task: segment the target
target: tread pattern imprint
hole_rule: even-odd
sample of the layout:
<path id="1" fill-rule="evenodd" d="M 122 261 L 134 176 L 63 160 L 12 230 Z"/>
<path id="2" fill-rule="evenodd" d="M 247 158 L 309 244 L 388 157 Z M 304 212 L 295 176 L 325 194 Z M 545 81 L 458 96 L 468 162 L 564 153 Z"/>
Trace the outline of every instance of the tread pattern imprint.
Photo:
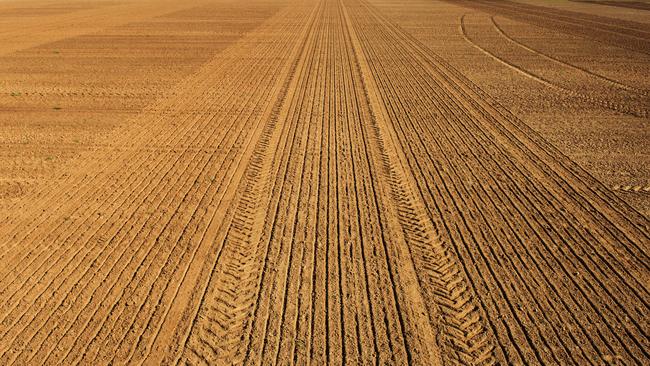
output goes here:
<path id="1" fill-rule="evenodd" d="M 307 0 L 288 3 L 177 86 L 174 91 L 135 117 L 131 127 L 109 143 L 111 152 L 86 170 L 36 192 L 37 202 L 0 225 L 0 364 L 351 364 L 483 365 L 500 364 L 650 364 L 648 221 L 422 44 L 364 0 Z"/>

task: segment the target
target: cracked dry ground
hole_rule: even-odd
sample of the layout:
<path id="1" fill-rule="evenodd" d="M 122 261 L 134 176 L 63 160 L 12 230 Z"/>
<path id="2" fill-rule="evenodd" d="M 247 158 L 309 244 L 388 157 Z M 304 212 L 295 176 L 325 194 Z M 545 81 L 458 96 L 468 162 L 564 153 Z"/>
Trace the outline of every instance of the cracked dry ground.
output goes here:
<path id="1" fill-rule="evenodd" d="M 472 1 L 304 0 L 81 1 L 9 0 L 0 6 L 0 364 L 408 364 L 427 365 L 548 364 L 650 364 L 649 160 L 650 26 L 649 12 L 591 2 Z"/>

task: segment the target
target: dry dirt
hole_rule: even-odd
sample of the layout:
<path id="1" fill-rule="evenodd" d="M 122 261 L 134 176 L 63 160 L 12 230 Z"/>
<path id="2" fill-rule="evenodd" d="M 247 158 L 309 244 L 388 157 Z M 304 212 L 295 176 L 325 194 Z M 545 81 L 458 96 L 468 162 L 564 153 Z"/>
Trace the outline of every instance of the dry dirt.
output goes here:
<path id="1" fill-rule="evenodd" d="M 644 1 L 294 0 L 95 0 L 0 0 L 0 364 L 358 364 L 477 365 L 500 364 L 650 364 L 650 14 Z"/>

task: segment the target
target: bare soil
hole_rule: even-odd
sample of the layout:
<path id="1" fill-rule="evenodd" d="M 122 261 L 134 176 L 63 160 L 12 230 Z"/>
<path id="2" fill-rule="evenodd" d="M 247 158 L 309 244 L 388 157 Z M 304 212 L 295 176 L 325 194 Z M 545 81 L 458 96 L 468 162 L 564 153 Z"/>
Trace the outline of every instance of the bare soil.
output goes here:
<path id="1" fill-rule="evenodd" d="M 644 2 L 368 0 L 199 0 L 87 1 L 11 0 L 0 2 L 0 364 L 415 364 L 419 365 L 550 364 L 650 364 L 650 220 L 650 24 Z"/>

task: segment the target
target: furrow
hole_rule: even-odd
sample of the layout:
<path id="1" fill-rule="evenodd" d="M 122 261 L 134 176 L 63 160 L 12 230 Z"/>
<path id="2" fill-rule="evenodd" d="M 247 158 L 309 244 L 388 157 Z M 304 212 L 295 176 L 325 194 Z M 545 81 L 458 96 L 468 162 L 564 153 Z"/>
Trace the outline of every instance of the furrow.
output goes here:
<path id="1" fill-rule="evenodd" d="M 537 260 L 541 260 L 545 261 L 544 267 L 550 264 L 549 260 L 560 260 L 560 263 L 564 263 L 561 268 L 565 272 L 564 276 L 571 276 L 568 278 L 574 277 L 573 280 L 578 287 L 576 288 L 582 292 L 580 296 L 569 295 L 568 299 L 572 299 L 572 301 L 585 302 L 596 311 L 600 309 L 607 309 L 607 315 L 601 320 L 606 324 L 604 329 L 601 327 L 602 323 L 597 322 L 595 325 L 603 332 L 591 339 L 597 342 L 593 345 L 596 349 L 600 348 L 599 352 L 603 352 L 606 354 L 613 351 L 607 349 L 608 345 L 604 345 L 597 339 L 600 337 L 605 337 L 605 339 L 611 339 L 611 337 L 617 338 L 619 336 L 615 333 L 612 333 L 608 328 L 614 330 L 611 326 L 617 323 L 624 322 L 624 318 L 616 316 L 609 317 L 619 311 L 610 307 L 610 305 L 597 301 L 593 301 L 601 296 L 591 291 L 600 291 L 605 290 L 609 297 L 614 299 L 617 304 L 616 307 L 620 306 L 626 308 L 625 313 L 637 320 L 633 322 L 637 323 L 626 329 L 629 333 L 626 334 L 633 340 L 633 344 L 637 344 L 629 347 L 622 342 L 616 346 L 626 350 L 623 352 L 630 352 L 627 356 L 638 357 L 644 357 L 643 354 L 638 352 L 642 349 L 643 340 L 642 331 L 644 327 L 644 323 L 642 320 L 643 309 L 648 305 L 643 302 L 644 294 L 643 285 L 640 292 L 635 293 L 634 286 L 628 287 L 625 283 L 631 281 L 640 284 L 642 282 L 637 282 L 633 276 L 623 282 L 612 283 L 608 280 L 604 279 L 608 277 L 603 277 L 595 282 L 589 282 L 589 280 L 582 281 L 582 278 L 575 278 L 575 275 L 571 273 L 571 270 L 565 265 L 572 262 L 567 262 L 561 257 L 568 255 L 569 257 L 578 255 L 578 253 L 570 247 L 566 247 L 564 244 L 567 240 L 571 240 L 573 242 L 578 243 L 582 246 L 589 242 L 585 241 L 587 236 L 596 234 L 595 233 L 585 232 L 579 233 L 575 231 L 568 231 L 556 228 L 554 223 L 550 222 L 551 226 L 551 234 L 556 229 L 559 236 L 555 236 L 559 241 L 559 247 L 555 247 L 562 250 L 560 256 L 553 255 L 549 257 L 549 252 L 541 251 L 542 257 L 538 257 Z M 436 204 L 436 200 L 431 201 L 427 198 L 428 194 L 427 191 L 430 191 L 433 187 L 428 184 L 423 186 L 422 185 L 426 202 L 430 213 L 432 214 L 435 221 L 436 216 L 441 215 L 443 220 L 440 222 L 441 226 L 446 229 L 442 231 L 444 236 L 449 235 L 444 232 L 450 230 L 452 234 L 458 227 L 458 223 L 460 223 L 461 227 L 470 224 L 469 229 L 471 234 L 472 221 L 476 220 L 477 216 L 485 218 L 480 220 L 487 220 L 487 226 L 481 226 L 475 231 L 479 236 L 472 234 L 470 237 L 470 242 L 478 241 L 480 243 L 489 240 L 496 240 L 497 243 L 506 243 L 511 240 L 508 236 L 503 236 L 501 232 L 504 229 L 499 228 L 499 230 L 490 232 L 483 229 L 491 226 L 489 222 L 494 219 L 487 215 L 489 211 L 484 211 L 491 208 L 489 206 L 503 199 L 498 196 L 493 196 L 488 200 L 481 199 L 481 195 L 476 196 L 476 202 L 478 205 L 478 211 L 471 210 L 467 211 L 463 210 L 459 212 L 460 216 L 464 220 L 456 223 L 453 222 L 458 220 L 451 216 L 447 217 L 446 211 L 456 206 L 463 201 L 464 194 L 461 192 L 459 198 L 454 199 L 447 205 L 445 209 L 441 209 L 442 202 Z M 543 315 L 544 321 L 539 323 L 540 329 L 541 330 L 526 334 L 523 335 L 528 338 L 528 342 L 536 343 L 540 341 L 548 347 L 557 347 L 552 344 L 557 343 L 560 345 L 564 344 L 564 347 L 570 347 L 571 344 L 579 344 L 577 339 L 584 338 L 585 332 L 579 332 L 581 331 L 566 334 L 562 329 L 558 329 L 556 324 L 557 320 Z M 438 109 L 447 105 L 459 104 L 458 101 L 463 101 L 462 97 L 457 97 L 456 101 L 449 104 L 449 101 L 445 101 L 437 106 L 433 105 L 429 107 L 419 108 L 415 101 L 419 99 L 426 103 L 428 98 L 422 96 L 435 95 L 441 93 L 435 89 L 429 91 L 423 90 L 416 92 L 410 97 L 406 94 L 408 89 L 397 89 L 400 93 L 404 95 L 404 98 L 400 98 L 399 94 L 390 96 L 385 99 L 388 101 L 392 101 L 388 104 L 393 104 L 393 101 L 397 101 L 396 107 L 401 108 L 414 108 L 409 112 L 411 116 L 416 116 L 423 113 L 428 114 L 435 110 L 437 113 L 431 115 L 431 117 L 426 117 L 433 121 L 441 120 L 440 118 L 442 117 L 446 119 L 446 113 L 441 116 L 437 116 Z M 414 151 L 414 156 L 418 157 L 414 159 L 422 159 L 425 155 L 436 156 L 435 151 L 439 151 L 440 148 L 449 153 L 449 150 L 445 147 L 432 148 L 431 144 L 437 140 L 438 140 L 451 132 L 446 132 L 444 129 L 436 133 L 438 135 L 431 135 L 427 140 L 422 140 L 424 150 Z M 500 328 L 501 326 L 491 315 L 487 317 L 490 325 L 496 332 L 501 340 L 503 335 L 507 335 L 510 339 L 517 334 L 510 333 L 512 330 Z M 622 279 L 627 277 L 627 270 L 619 265 L 605 262 L 605 269 L 608 273 L 611 270 L 614 276 L 617 276 Z M 521 206 L 515 201 L 503 206 L 508 207 L 514 203 L 519 213 L 516 215 L 524 215 L 524 217 L 528 216 L 528 212 L 532 206 L 525 204 Z M 457 170 L 461 166 L 457 166 L 456 170 L 457 173 L 453 173 L 455 169 L 446 168 L 445 170 L 452 172 L 453 174 L 460 174 L 462 181 L 472 182 L 481 182 L 482 177 L 471 178 L 463 177 L 466 173 Z M 528 252 L 518 253 L 522 249 L 518 249 L 516 246 L 511 249 L 507 249 L 511 251 L 514 249 L 514 254 L 516 252 L 519 259 L 524 261 L 523 266 L 527 266 L 531 264 L 525 264 L 527 260 L 526 256 L 531 255 L 536 256 L 535 252 Z M 381 62 L 387 62 L 387 60 L 401 62 L 408 60 L 409 64 L 415 59 L 406 57 L 400 58 L 384 58 L 375 56 L 375 57 L 371 59 Z M 517 280 L 521 285 L 528 289 L 527 291 L 540 289 L 537 286 L 531 286 L 528 282 L 530 281 L 537 282 L 531 279 L 528 279 L 524 276 Z M 452 123 L 451 126 L 455 129 L 462 126 L 461 130 L 465 128 L 471 128 L 473 123 L 467 123 L 472 120 L 462 121 L 458 121 L 459 124 L 454 124 L 457 122 L 451 122 L 454 121 L 449 119 L 447 123 Z M 540 190 L 538 185 L 527 183 L 523 186 L 519 186 L 518 182 L 517 185 L 507 189 L 509 190 L 515 187 L 527 187 L 528 190 L 532 187 L 538 187 L 533 189 L 537 192 L 531 198 L 537 199 L 535 195 L 539 194 L 548 195 L 541 190 Z M 414 165 L 418 168 L 414 172 L 422 171 L 424 173 L 429 170 L 428 166 L 436 166 L 444 162 L 444 160 L 440 161 L 439 158 L 434 158 L 436 162 L 431 164 L 417 167 L 418 164 Z M 599 267 L 591 267 L 591 264 L 583 259 L 581 266 L 586 266 L 583 268 L 587 268 L 587 272 L 597 277 L 601 276 L 598 271 L 592 270 Z M 532 205 L 537 205 L 543 208 L 544 212 L 553 213 L 554 208 L 542 202 L 531 202 Z M 451 188 L 452 190 L 458 189 L 448 185 L 449 183 L 456 184 L 453 179 L 447 178 L 443 175 L 440 179 L 439 182 L 444 182 L 443 185 L 449 187 L 447 189 Z M 422 72 L 414 72 L 414 75 L 404 80 L 411 80 L 415 78 L 419 80 L 428 80 L 426 74 L 422 74 Z M 458 162 L 467 161 L 468 157 L 466 154 L 470 156 L 475 155 L 472 150 L 477 148 L 472 148 L 470 143 L 467 153 L 461 151 L 463 158 Z M 510 308 L 516 314 L 521 313 L 522 316 L 521 321 L 527 322 L 529 320 L 525 320 L 530 316 L 530 313 L 526 314 L 520 312 L 523 309 Z M 598 250 L 596 253 L 592 253 L 589 260 L 599 261 L 603 254 L 602 250 Z M 590 328 L 590 320 L 585 318 L 580 314 L 580 319 L 577 319 L 579 326 L 584 326 L 585 324 Z M 606 229 L 606 231 L 596 235 L 607 235 L 600 239 L 596 239 L 597 242 L 603 242 L 600 240 L 610 240 L 606 238 L 610 233 L 616 235 L 616 231 L 610 231 L 610 229 Z M 428 69 L 430 70 L 425 72 L 434 74 L 440 70 L 448 70 L 446 65 L 444 66 L 436 65 L 437 69 Z M 381 90 L 389 94 L 392 88 L 389 83 L 385 84 L 383 81 L 380 90 Z M 471 108 L 472 104 L 464 105 L 460 104 L 461 109 L 460 109 L 453 113 L 467 113 L 467 108 Z M 399 73 L 393 73 L 388 79 L 392 81 L 393 84 L 400 81 Z M 550 354 L 546 354 L 545 351 L 541 352 L 533 350 L 534 357 L 538 358 L 550 356 Z M 438 181 L 434 176 L 431 176 L 427 174 L 424 178 L 423 182 L 433 182 Z M 502 275 L 497 271 L 488 267 L 486 268 L 492 273 L 491 276 L 497 276 L 491 278 L 497 279 Z M 376 42 L 367 49 L 376 50 L 378 52 L 382 52 L 381 47 L 379 47 L 379 43 Z M 488 301 L 486 304 L 489 304 L 490 297 L 500 292 L 496 291 L 497 292 L 492 292 L 490 296 L 481 296 L 481 301 Z M 421 123 L 425 120 L 419 120 L 415 127 L 419 125 L 418 129 L 427 128 L 428 123 Z M 384 54 L 400 54 L 405 53 L 405 50 L 389 52 L 383 50 Z M 458 240 L 466 241 L 467 239 L 453 235 L 451 237 L 454 243 Z M 470 168 L 469 172 L 473 171 L 477 173 L 482 172 L 482 168 L 478 167 L 474 167 Z M 572 317 L 571 310 L 567 313 L 558 313 L 559 316 L 566 318 L 567 316 Z M 504 290 L 507 295 L 510 290 L 496 282 L 495 284 L 501 287 L 502 294 Z M 442 93 L 448 93 L 455 89 L 446 90 L 446 88 L 443 83 L 441 90 L 439 85 L 438 90 L 445 91 Z M 502 216 L 504 221 L 509 224 L 509 218 L 512 213 L 506 213 L 506 216 Z M 537 230 L 549 230 L 548 224 L 543 224 Z M 614 286 L 614 288 L 618 287 L 618 291 L 622 292 L 612 292 L 607 288 L 610 286 Z M 544 286 L 551 286 L 552 288 L 557 285 L 554 279 L 549 283 Z M 526 351 L 522 349 L 517 349 L 518 355 L 526 355 Z M 468 269 L 471 273 L 475 270 L 465 264 L 463 266 L 467 272 Z M 417 133 L 421 136 L 427 136 L 426 130 L 422 130 Z M 529 238 L 523 237 L 520 245 L 525 245 L 526 241 L 530 240 Z M 457 252 L 461 259 L 467 255 L 462 251 Z M 515 230 L 516 226 L 511 226 L 502 232 L 504 233 L 510 230 Z M 405 63 L 406 64 L 398 69 L 402 70 L 408 70 L 408 63 Z M 541 302 L 548 302 L 544 297 L 544 292 L 541 292 Z M 388 42 L 388 44 L 393 45 L 399 45 L 399 43 L 394 40 Z M 540 304 L 533 307 L 545 308 L 549 306 L 548 304 L 544 305 Z M 517 178 L 517 175 L 513 176 L 508 172 L 505 177 L 511 176 L 508 179 Z M 485 157 L 493 156 L 498 157 L 500 156 L 489 152 Z M 376 28 L 372 31 L 377 35 L 382 34 Z M 508 181 L 504 179 L 503 183 L 497 181 L 497 186 L 502 185 Z M 506 150 L 502 150 L 506 155 L 503 156 L 507 158 L 510 153 Z M 381 75 L 381 68 L 375 71 L 376 75 Z M 474 283 L 475 279 L 474 275 L 470 275 L 470 280 Z M 491 305 L 486 309 L 488 313 L 492 313 Z M 508 352 L 508 357 L 512 357 L 514 356 L 509 349 Z M 412 142 L 410 144 L 404 146 L 410 146 L 409 149 L 415 147 Z M 640 273 L 643 277 L 644 270 L 639 267 Z M 408 115 L 403 115 L 406 121 L 410 119 Z M 533 303 L 529 303 L 531 306 L 537 302 L 533 296 Z M 545 246 L 548 239 L 541 239 Z M 500 209 L 492 212 L 498 215 L 503 215 L 498 213 Z M 564 355 L 560 355 L 560 357 L 569 357 L 567 353 L 564 353 Z M 579 232 L 582 225 L 578 223 L 577 226 Z M 611 283 L 610 284 L 605 287 L 598 287 L 603 285 L 606 283 Z M 463 140 L 458 140 L 464 142 L 471 141 L 466 138 Z M 483 144 L 478 146 L 486 146 L 485 144 L 488 140 L 479 144 Z M 583 211 L 577 210 L 578 215 L 581 215 Z M 514 267 L 523 265 L 522 264 L 517 264 L 513 263 Z M 555 201 L 556 199 L 547 196 L 548 199 Z M 554 287 L 557 289 L 562 289 L 561 291 L 566 291 L 561 287 Z M 538 338 L 539 336 L 548 337 L 548 339 Z M 484 169 L 492 169 L 488 171 L 494 171 L 495 168 L 486 168 Z M 484 252 L 482 256 L 488 255 L 489 252 Z M 399 130 L 406 132 L 409 130 L 403 130 L 400 126 Z M 485 189 L 490 187 L 493 185 L 485 185 Z M 532 221 L 527 221 L 535 225 L 539 225 Z M 599 227 L 592 225 L 589 229 Z M 431 193 L 433 193 L 440 188 L 432 190 Z M 629 248 L 633 248 L 636 244 L 632 244 Z M 477 189 L 476 183 L 471 184 Z M 401 124 L 402 127 L 407 127 L 408 125 Z M 565 215 L 565 210 L 559 215 Z M 519 341 L 520 345 L 524 345 L 526 344 Z M 500 310 L 501 311 L 505 310 L 502 306 Z M 570 201 L 564 201 L 564 205 Z M 621 222 L 617 218 L 615 222 Z M 594 357 L 593 354 L 586 357 Z M 599 284 L 594 287 L 593 283 Z M 467 137 L 473 138 L 471 134 Z M 455 156 L 455 154 L 451 154 L 450 157 Z M 641 236 L 642 238 L 644 234 L 639 233 Z M 430 51 L 422 52 L 426 54 Z M 405 104 L 405 100 L 410 102 Z M 522 167 L 518 164 L 514 166 Z M 489 276 L 484 278 L 489 280 Z M 479 275 L 478 276 L 484 277 L 485 275 Z M 469 183 L 464 183 L 462 185 L 466 185 Z M 476 258 L 472 261 L 475 261 L 479 258 Z M 589 335 L 589 331 L 587 330 L 587 335 Z M 422 75 L 415 76 L 419 73 Z M 453 95 L 457 95 L 454 91 Z M 485 158 L 481 158 L 485 162 Z M 463 233 L 462 229 L 459 233 Z M 544 231 L 536 231 L 539 233 Z M 409 44 L 408 39 L 406 44 Z M 392 69 L 384 69 L 387 70 L 394 70 Z M 548 278 L 545 281 L 552 279 Z M 468 212 L 465 214 L 461 212 Z M 471 253 L 473 249 L 468 252 Z M 539 294 L 537 298 L 540 299 Z M 413 69 L 414 71 L 419 69 Z M 458 164 L 457 162 L 452 164 Z M 522 176 L 526 178 L 526 175 Z M 553 216 L 558 214 L 552 214 Z M 586 218 L 584 215 L 582 218 Z M 577 354 L 575 357 L 579 357 Z M 417 60 L 416 56 L 415 60 Z M 444 94 L 442 94 L 443 98 Z"/>
<path id="2" fill-rule="evenodd" d="M 495 16 L 490 16 L 491 21 L 494 28 L 499 34 L 509 41 L 524 49 L 541 57 L 550 60 L 559 64 L 579 71 L 587 74 L 606 83 L 622 89 L 646 96 L 649 94 L 648 91 L 631 86 L 599 74 L 582 67 L 563 61 L 556 57 L 539 51 L 517 40 L 503 30 L 502 26 L 497 23 Z"/>
<path id="3" fill-rule="evenodd" d="M 386 155 L 382 159 L 393 198 L 396 203 L 397 214 L 422 287 L 428 304 L 434 303 L 436 307 L 430 310 L 430 317 L 441 316 L 444 344 L 441 350 L 444 361 L 462 364 L 489 364 L 497 362 L 492 337 L 484 326 L 481 313 L 474 303 L 476 299 L 464 276 L 460 271 L 456 260 L 444 247 L 432 224 L 420 206 L 419 208 L 411 187 L 418 187 L 413 183 L 406 183 L 411 179 L 409 171 L 404 171 L 406 157 L 392 146 L 394 157 Z M 369 96 L 376 118 L 381 121 L 376 132 L 381 144 L 395 140 L 395 133 L 390 126 L 389 117 L 371 68 L 371 59 L 355 33 L 352 37 L 364 77 L 364 81 L 369 90 Z M 354 29 L 352 22 L 348 16 L 348 21 Z"/>
<path id="4" fill-rule="evenodd" d="M 199 337 L 215 337 L 217 353 L 210 355 L 203 354 L 205 350 L 195 345 L 194 336 L 190 337 L 185 348 L 215 362 L 225 362 L 240 363 L 243 356 L 246 332 L 250 319 L 251 312 L 258 291 L 261 266 L 264 261 L 265 250 L 261 240 L 263 226 L 257 223 L 262 222 L 271 197 L 270 192 L 271 172 L 277 168 L 273 150 L 277 145 L 284 129 L 276 116 L 284 114 L 277 106 L 274 112 L 273 123 L 269 124 L 257 147 L 247 173 L 246 184 L 234 218 L 225 238 L 224 248 L 220 254 L 218 261 L 220 270 L 213 274 L 212 282 L 206 296 L 211 297 L 203 301 L 198 314 L 199 318 L 207 318 L 209 322 L 199 321 L 193 326 Z M 296 88 L 290 83 L 285 87 L 289 92 L 283 99 L 292 99 Z M 303 75 L 304 55 L 295 66 L 299 70 L 299 75 Z M 302 46 L 302 50 L 308 50 L 310 46 Z M 217 305 L 209 305 L 216 300 Z M 298 79 L 292 78 L 294 84 Z"/>
<path id="5" fill-rule="evenodd" d="M 462 15 L 459 20 L 459 24 L 460 32 L 465 40 L 476 49 L 493 59 L 520 74 L 538 82 L 550 88 L 580 100 L 588 102 L 617 112 L 624 113 L 643 118 L 648 117 L 648 110 L 604 99 L 598 99 L 586 94 L 580 93 L 562 86 L 538 75 L 530 71 L 524 69 L 502 58 L 481 46 L 468 37 L 465 26 L 464 19 L 465 15 Z"/>
<path id="6" fill-rule="evenodd" d="M 545 7 L 525 4 L 508 1 L 480 1 L 470 2 L 464 1 L 452 1 L 452 3 L 467 7 L 481 10 L 491 14 L 505 16 L 517 20 L 521 20 L 536 25 L 572 34 L 598 42 L 604 43 L 646 55 L 650 54 L 649 48 L 650 46 L 647 27 L 640 23 L 635 23 L 635 28 L 622 27 L 618 25 L 621 21 L 610 18 L 603 18 L 603 20 L 591 20 L 589 15 L 580 13 L 555 10 Z"/>
<path id="7" fill-rule="evenodd" d="M 179 195 L 177 199 L 180 200 L 176 202 L 181 202 L 181 203 L 185 202 L 190 203 L 183 197 L 189 197 L 188 194 L 192 195 L 196 195 L 200 191 L 205 189 L 205 187 L 209 187 L 212 185 L 209 183 L 204 183 L 210 181 L 208 179 L 209 175 L 205 174 L 206 172 L 203 173 L 199 173 L 199 175 L 194 177 L 193 179 L 188 181 L 191 184 L 186 187 L 195 187 L 191 189 L 191 190 L 184 194 Z M 178 237 L 175 238 L 177 239 L 170 238 L 166 238 L 162 239 L 154 240 L 144 239 L 147 237 L 143 236 L 139 240 L 146 240 L 146 242 L 151 243 L 156 243 L 161 242 L 169 243 L 165 245 L 170 245 L 177 241 Z M 204 158 L 201 159 L 191 159 L 192 164 L 188 165 L 183 164 L 186 168 L 187 169 L 194 169 L 195 164 L 206 164 L 207 160 Z M 191 206 L 189 206 L 187 211 L 183 211 L 185 216 L 178 216 L 178 220 L 186 220 L 193 216 L 188 216 L 187 217 L 188 213 L 194 212 L 192 211 L 197 209 L 195 209 L 189 208 L 193 206 Z M 143 278 L 145 277 L 142 277 L 147 275 L 147 271 L 141 271 L 143 272 L 138 272 L 138 277 L 134 277 L 130 282 L 137 284 L 138 281 L 135 279 L 139 278 Z M 147 258 L 150 258 L 144 263 L 155 263 L 151 261 L 153 261 L 157 260 L 156 258 L 164 259 L 163 258 L 165 257 L 158 257 L 152 254 L 152 256 L 147 256 Z M 168 263 L 168 268 L 173 269 L 174 267 L 173 268 L 174 263 L 179 263 L 178 261 L 174 261 L 170 262 L 166 261 L 161 263 Z M 175 226 L 179 224 L 182 225 L 188 225 L 188 221 L 178 221 L 178 224 L 174 224 L 174 223 L 171 225 Z M 202 136 L 204 139 L 209 137 L 211 135 L 207 134 L 194 134 L 194 136 Z M 149 287 L 153 285 L 148 286 L 143 283 L 141 288 L 144 289 L 151 288 L 153 289 L 154 287 Z M 274 47 L 271 43 L 268 48 L 276 51 L 279 49 L 276 47 Z M 164 232 L 166 230 L 165 227 L 161 225 L 158 230 L 163 230 L 160 232 Z M 140 249 L 139 252 L 144 254 L 146 247 Z M 178 257 L 180 261 L 180 258 L 187 258 L 187 257 L 183 255 Z M 117 314 L 117 315 L 121 314 L 121 310 L 120 312 L 113 312 L 113 314 Z M 195 228 L 194 224 L 192 224 L 188 227 Z M 122 304 L 129 305 L 125 303 L 120 300 L 120 304 Z M 173 274 L 178 273 L 174 270 L 171 270 Z M 201 200 L 196 199 L 198 200 L 192 200 L 197 203 Z M 150 298 L 150 296 L 145 294 L 145 298 Z M 255 111 L 255 107 L 249 110 L 251 111 Z M 179 231 L 180 234 L 184 233 L 184 231 Z M 188 235 L 192 232 L 190 231 L 189 230 L 187 235 Z M 201 150 L 195 150 L 192 152 L 196 152 Z M 80 289 L 81 291 L 82 287 L 75 287 Z M 145 265 L 145 268 L 151 265 L 149 264 L 150 265 Z M 160 250 L 160 244 L 158 247 L 159 247 L 157 250 Z M 67 307 L 69 303 L 63 306 Z M 141 296 L 139 295 L 130 295 L 133 296 Z M 223 157 L 224 158 L 228 156 L 228 154 Z M 161 278 L 163 278 L 167 277 L 168 279 L 169 277 L 165 276 Z M 166 282 L 158 282 L 163 284 Z M 216 155 L 217 158 L 221 155 Z M 244 122 L 247 120 L 245 119 L 242 121 Z M 175 210 L 170 211 L 174 213 Z M 137 234 L 136 238 L 140 235 L 138 234 Z M 130 262 L 135 264 L 137 262 Z M 142 234 L 145 235 L 151 235 L 149 234 Z M 273 75 L 271 72 L 269 75 Z M 233 115 L 234 118 L 237 115 Z M 219 166 L 215 166 L 216 169 Z M 206 204 L 210 202 L 206 201 Z M 171 226 L 165 226 L 169 228 Z M 93 296 L 89 298 L 93 299 Z M 142 314 L 139 311 L 138 314 Z M 200 172 L 201 170 L 196 171 Z M 217 142 L 220 140 L 216 140 Z M 214 147 L 216 148 L 216 144 Z M 192 205 L 196 204 L 192 203 Z M 153 237 L 153 239 L 157 238 Z M 129 257 L 125 257 L 123 258 L 127 258 Z M 166 270 L 162 270 L 165 271 L 166 273 Z M 136 280 L 135 282 L 132 281 Z M 126 277 L 123 278 L 126 279 Z M 214 125 L 217 126 L 219 125 Z M 213 130 L 214 131 L 217 129 Z M 178 247 L 181 248 L 183 247 Z M 154 267 L 149 267 L 152 268 Z M 126 272 L 121 272 L 124 273 Z M 111 292 L 112 294 L 112 289 Z M 119 305 L 122 306 L 124 305 Z M 145 319 L 147 318 L 142 318 Z"/>

